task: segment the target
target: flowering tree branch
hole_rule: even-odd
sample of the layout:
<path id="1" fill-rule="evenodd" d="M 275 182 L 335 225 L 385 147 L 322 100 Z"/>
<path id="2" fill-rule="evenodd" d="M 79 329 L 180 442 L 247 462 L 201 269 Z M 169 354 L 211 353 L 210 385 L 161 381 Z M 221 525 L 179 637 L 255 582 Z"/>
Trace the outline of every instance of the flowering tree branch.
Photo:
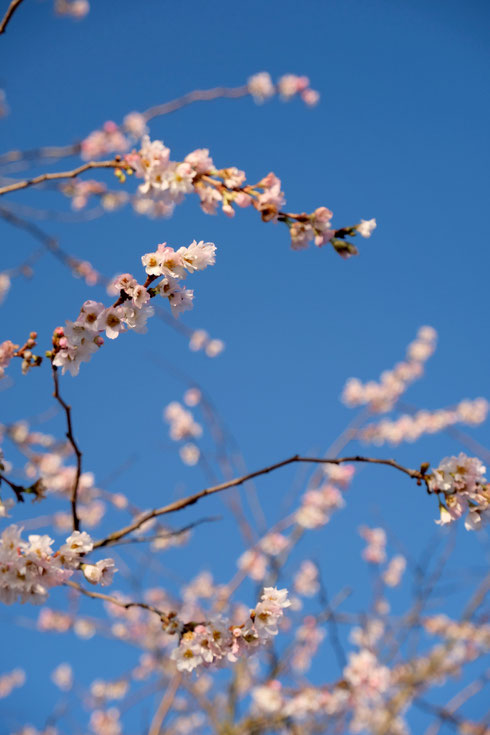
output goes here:
<path id="1" fill-rule="evenodd" d="M 295 455 L 287 459 L 256 471 L 206 489 L 157 509 L 152 510 L 145 513 L 132 523 L 125 527 L 108 535 L 103 539 L 94 542 L 94 548 L 100 548 L 112 544 L 136 530 L 148 521 L 156 517 L 181 510 L 196 503 L 203 498 L 230 488 L 239 486 L 252 479 L 291 464 L 296 463 L 330 464 L 337 465 L 345 463 L 363 463 L 378 464 L 392 467 L 417 480 L 418 484 L 425 480 L 425 473 L 421 470 L 409 469 L 390 459 L 383 459 L 355 456 L 339 458 L 312 458 Z"/>

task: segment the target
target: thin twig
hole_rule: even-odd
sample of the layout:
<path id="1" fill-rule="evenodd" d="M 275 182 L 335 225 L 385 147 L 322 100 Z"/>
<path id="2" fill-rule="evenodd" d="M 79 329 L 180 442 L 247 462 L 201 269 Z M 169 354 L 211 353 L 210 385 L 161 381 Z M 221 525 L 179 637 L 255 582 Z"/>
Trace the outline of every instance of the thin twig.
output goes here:
<path id="1" fill-rule="evenodd" d="M 171 708 L 182 679 L 182 674 L 179 673 L 175 674 L 163 695 L 158 708 L 151 723 L 149 731 L 149 735 L 160 735 L 161 729 L 165 718 Z"/>
<path id="2" fill-rule="evenodd" d="M 213 88 L 206 90 L 195 90 L 180 97 L 162 104 L 151 107 L 142 113 L 146 121 L 148 121 L 156 117 L 171 113 L 191 104 L 198 101 L 211 101 L 220 98 L 238 98 L 250 94 L 247 84 L 235 88 L 219 87 Z"/>
<path id="3" fill-rule="evenodd" d="M 173 502 L 160 508 L 148 511 L 132 523 L 121 529 L 94 543 L 94 549 L 109 545 L 133 532 L 149 520 L 156 517 L 181 510 L 197 502 L 204 497 L 217 493 L 229 488 L 241 485 L 251 479 L 271 472 L 288 465 L 295 463 L 332 464 L 339 465 L 343 463 L 354 462 L 377 464 L 393 467 L 419 482 L 424 480 L 423 474 L 419 471 L 407 468 L 390 459 L 380 459 L 357 456 L 332 459 L 303 457 L 295 455 L 287 459 L 251 473 L 200 491 L 194 494 Z"/>
<path id="4" fill-rule="evenodd" d="M 0 218 L 11 225 L 27 232 L 34 238 L 42 243 L 46 250 L 50 253 L 73 272 L 80 266 L 82 262 L 67 253 L 59 246 L 58 241 L 43 230 L 37 225 L 15 214 L 7 207 L 0 206 Z M 99 275 L 98 280 L 102 281 L 106 281 Z"/>
<path id="5" fill-rule="evenodd" d="M 0 24 L 0 34 L 4 33 L 9 22 L 14 14 L 16 10 L 23 0 L 12 0 L 9 6 L 3 19 Z"/>
<path id="6" fill-rule="evenodd" d="M 220 516 L 206 517 L 186 525 L 179 529 L 160 532 L 151 536 L 140 537 L 122 540 L 112 543 L 111 546 L 117 546 L 138 543 L 142 543 L 169 539 L 182 535 L 200 525 L 211 522 L 215 522 L 222 519 L 221 515 Z"/>
<path id="7" fill-rule="evenodd" d="M 54 385 L 54 391 L 53 396 L 60 404 L 65 412 L 67 427 L 66 436 L 73 449 L 76 456 L 76 471 L 70 497 L 73 526 L 74 531 L 80 531 L 80 520 L 77 511 L 77 499 L 79 484 L 82 468 L 82 454 L 74 437 L 73 433 L 71 415 L 71 407 L 64 401 L 59 392 L 59 381 L 57 367 L 52 364 L 52 369 Z"/>
<path id="8" fill-rule="evenodd" d="M 12 490 L 16 496 L 17 502 L 24 502 L 24 499 L 22 493 L 26 491 L 26 488 L 18 485 L 9 480 L 7 477 L 0 473 L 0 485 L 2 481 L 6 483 Z"/>
<path id="9" fill-rule="evenodd" d="M 25 151 L 17 150 L 12 150 L 0 155 L 0 166 L 11 163 L 16 163 L 22 161 L 36 160 L 40 158 L 53 158 L 57 159 L 70 156 L 77 155 L 81 150 L 81 145 L 78 141 L 77 143 L 61 146 L 45 146 Z"/>
<path id="10" fill-rule="evenodd" d="M 124 165 L 121 160 L 116 159 L 109 161 L 94 161 L 86 163 L 70 171 L 50 173 L 42 174 L 31 179 L 27 179 L 10 184 L 0 188 L 0 196 L 13 191 L 20 190 L 42 183 L 46 181 L 75 178 L 86 171 L 91 169 L 108 168 L 120 168 L 123 164 L 126 168 L 128 164 L 124 163 Z"/>
<path id="11" fill-rule="evenodd" d="M 68 580 L 64 585 L 72 588 L 84 595 L 93 599 L 99 599 L 110 603 L 127 610 L 133 607 L 138 607 L 153 613 L 159 616 L 163 620 L 167 619 L 167 614 L 151 605 L 141 602 L 133 601 L 129 602 L 125 602 L 115 597 L 98 592 L 94 592 L 86 589 L 77 583 Z"/>

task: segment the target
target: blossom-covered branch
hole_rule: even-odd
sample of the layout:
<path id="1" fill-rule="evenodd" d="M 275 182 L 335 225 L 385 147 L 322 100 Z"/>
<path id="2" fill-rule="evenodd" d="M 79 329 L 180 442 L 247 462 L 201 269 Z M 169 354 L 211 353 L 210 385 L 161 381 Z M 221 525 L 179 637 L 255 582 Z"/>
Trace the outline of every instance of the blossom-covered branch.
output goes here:
<path id="1" fill-rule="evenodd" d="M 26 151 L 13 150 L 0 155 L 0 165 L 42 158 L 59 158 L 76 155 L 82 152 L 84 158 L 91 152 L 95 157 L 115 151 L 124 152 L 130 144 L 127 138 L 140 138 L 147 130 L 146 123 L 157 117 L 169 114 L 196 102 L 213 101 L 220 98 L 235 99 L 249 95 L 259 104 L 271 99 L 277 93 L 282 101 L 288 102 L 298 95 L 308 107 L 315 106 L 319 99 L 319 92 L 310 88 L 308 77 L 294 74 L 285 74 L 274 84 L 268 72 L 260 72 L 249 77 L 246 84 L 235 87 L 226 87 L 222 86 L 201 90 L 194 90 L 170 101 L 155 105 L 142 112 L 131 111 L 125 116 L 121 127 L 111 121 L 107 121 L 100 130 L 94 131 L 82 141 L 64 146 L 46 146 Z"/>

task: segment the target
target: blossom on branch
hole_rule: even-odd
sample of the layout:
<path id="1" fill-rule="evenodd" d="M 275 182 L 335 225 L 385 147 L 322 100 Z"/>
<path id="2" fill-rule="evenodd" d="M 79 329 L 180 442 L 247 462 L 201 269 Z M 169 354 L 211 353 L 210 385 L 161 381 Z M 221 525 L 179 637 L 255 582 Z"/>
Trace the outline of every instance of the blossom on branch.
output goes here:
<path id="1" fill-rule="evenodd" d="M 2 532 L 0 539 L 0 600 L 6 604 L 11 604 L 19 600 L 23 603 L 41 604 L 47 599 L 49 588 L 64 584 L 81 565 L 84 555 L 92 551 L 93 543 L 89 535 L 85 532 L 74 531 L 57 552 L 53 553 L 52 546 L 54 542 L 48 535 L 29 535 L 27 542 L 21 538 L 21 529 L 15 525 L 11 525 Z M 103 561 L 104 568 L 114 567 L 112 559 Z M 102 582 L 102 576 L 98 581 Z"/>
<path id="2" fill-rule="evenodd" d="M 484 475 L 486 470 L 480 460 L 461 453 L 457 456 L 449 457 L 442 460 L 437 468 L 427 477 L 430 491 L 439 495 L 440 499 L 440 520 L 435 522 L 441 525 L 446 525 L 461 517 L 468 511 L 465 521 L 465 529 L 470 530 L 480 529 L 490 518 L 490 487 Z"/>
<path id="3" fill-rule="evenodd" d="M 178 670 L 192 672 L 196 667 L 215 665 L 229 661 L 234 662 L 240 657 L 254 652 L 258 647 L 267 643 L 278 631 L 277 625 L 283 614 L 283 610 L 291 605 L 285 589 L 279 590 L 270 586 L 264 589 L 260 600 L 255 609 L 250 611 L 249 621 L 241 625 L 230 625 L 228 621 L 218 618 L 204 624 L 198 624 L 182 632 L 178 647 L 172 652 L 171 657 L 176 663 Z"/>

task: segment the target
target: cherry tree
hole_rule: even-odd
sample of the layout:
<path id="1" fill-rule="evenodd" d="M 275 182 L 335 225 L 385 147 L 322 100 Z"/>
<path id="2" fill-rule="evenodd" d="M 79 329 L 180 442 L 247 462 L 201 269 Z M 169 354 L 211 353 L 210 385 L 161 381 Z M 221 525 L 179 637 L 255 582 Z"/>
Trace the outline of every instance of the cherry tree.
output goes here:
<path id="1" fill-rule="evenodd" d="M 210 480 L 197 489 L 162 498 L 156 484 L 150 507 L 139 504 L 137 492 L 114 491 L 93 473 L 77 429 L 85 411 L 92 415 L 95 442 L 104 441 L 104 420 L 72 386 L 85 371 L 97 382 L 99 352 L 118 370 L 124 369 L 115 344 L 135 332 L 132 350 L 144 351 L 145 335 L 161 322 L 187 340 L 191 351 L 217 359 L 226 346 L 210 327 L 192 327 L 179 316 L 193 308 L 194 296 L 229 244 L 207 241 L 207 235 L 170 245 L 165 236 L 166 218 L 179 217 L 179 205 L 189 199 L 207 215 L 234 218 L 237 229 L 248 208 L 258 228 L 282 227 L 285 245 L 297 251 L 316 247 L 318 259 L 364 257 L 363 240 L 376 241 L 376 212 L 353 212 L 350 222 L 337 222 L 327 203 L 305 188 L 313 203 L 307 213 L 286 205 L 287 184 L 265 166 L 257 181 L 231 161 L 218 160 L 210 148 L 189 149 L 184 142 L 163 141 L 153 130 L 154 122 L 188 106 L 244 98 L 261 105 L 275 98 L 314 109 L 321 97 L 305 75 L 286 73 L 276 79 L 260 70 L 238 86 L 196 90 L 138 112 L 130 108 L 121 121 L 108 121 L 69 144 L 7 151 L 0 155 L 0 216 L 3 226 L 22 231 L 34 249 L 16 265 L 0 272 L 0 297 L 4 300 L 0 352 L 0 388 L 22 394 L 28 381 L 38 379 L 55 414 L 38 420 L 35 411 L 0 425 L 0 602 L 15 611 L 21 626 L 23 606 L 40 606 L 33 623 L 39 635 L 101 640 L 131 649 L 131 664 L 115 680 L 101 678 L 99 661 L 86 661 L 91 682 L 81 684 L 77 661 L 64 661 L 48 673 L 60 693 L 40 723 L 28 713 L 11 735 L 60 735 L 75 732 L 109 735 L 136 732 L 131 713 L 143 712 L 145 734 L 219 733 L 223 735 L 344 732 L 401 735 L 412 732 L 412 711 L 423 712 L 430 734 L 446 727 L 467 735 L 488 734 L 488 720 L 477 721 L 464 710 L 467 701 L 483 692 L 489 678 L 484 659 L 490 647 L 487 601 L 488 575 L 473 583 L 459 617 L 448 616 L 443 600 L 436 610 L 431 597 L 443 584 L 453 544 L 451 531 L 462 525 L 476 539 L 490 518 L 490 489 L 483 460 L 486 452 L 461 427 L 477 427 L 487 418 L 488 404 L 484 398 L 456 399 L 452 406 L 435 410 L 414 409 L 403 397 L 412 384 L 424 376 L 425 365 L 437 348 L 436 329 L 421 324 L 403 358 L 372 381 L 363 376 L 346 379 L 340 400 L 357 414 L 329 449 L 274 458 L 262 466 L 242 457 L 224 417 L 202 384 L 191 353 L 185 366 L 172 365 L 186 383 L 182 395 L 165 395 L 164 406 L 150 384 L 146 406 L 133 407 L 129 381 L 126 423 L 121 432 L 136 431 L 147 413 L 162 413 L 166 433 L 181 463 L 180 483 L 192 467 L 200 467 Z M 435 526 L 449 527 L 441 549 L 431 551 L 420 561 L 399 549 L 391 529 L 366 523 L 350 530 L 364 540 L 363 561 L 371 577 L 372 599 L 350 606 L 355 579 L 332 591 L 322 561 L 303 554 L 302 541 L 310 534 L 328 533 L 333 518 L 356 502 L 356 474 L 361 470 L 385 473 L 403 488 L 399 511 L 413 494 L 426 495 Z M 162 558 L 167 552 L 200 554 L 200 526 L 216 527 L 218 517 L 205 515 L 210 496 L 225 507 L 246 545 L 231 578 L 220 578 L 213 569 L 179 572 L 180 585 L 162 583 Z M 41 209 L 49 220 L 66 213 L 79 221 L 113 216 L 113 272 L 107 274 L 56 239 L 34 215 Z M 56 283 L 36 285 L 36 266 L 43 256 L 55 258 L 66 279 L 83 279 L 86 297 L 72 313 L 60 298 L 55 323 L 36 325 L 36 300 Z M 137 271 L 118 259 L 118 214 L 129 211 L 157 222 L 161 237 L 152 244 L 136 243 Z M 421 442 L 418 464 L 407 467 L 391 448 L 445 430 L 456 432 L 464 445 L 456 455 L 427 457 Z M 286 504 L 267 522 L 260 502 L 272 474 L 283 473 L 292 486 Z M 30 278 L 23 302 L 33 330 L 21 335 L 11 329 L 8 315 L 10 290 L 25 288 L 25 277 Z M 0 698 L 30 684 L 30 672 L 19 667 L 0 673 Z M 0 33 L 16 34 L 16 18 L 29 11 L 28 3 L 12 0 L 0 25 Z M 87 0 L 55 0 L 56 13 L 81 19 L 90 11 Z M 393 613 L 390 598 L 411 577 L 413 590 L 409 605 Z M 441 705 L 436 688 L 456 681 L 456 691 Z M 54 214 L 35 200 L 45 192 L 58 203 Z M 335 660 L 337 673 L 327 677 L 321 663 L 324 657 Z M 150 446 L 145 463 L 166 471 Z M 8 100 L 1 94 L 0 113 L 8 115 Z M 174 155 L 173 146 L 184 145 L 185 156 Z M 57 419 L 55 432 L 43 424 Z M 105 476 L 115 468 L 112 457 Z M 142 562 L 149 575 L 138 572 Z"/>

